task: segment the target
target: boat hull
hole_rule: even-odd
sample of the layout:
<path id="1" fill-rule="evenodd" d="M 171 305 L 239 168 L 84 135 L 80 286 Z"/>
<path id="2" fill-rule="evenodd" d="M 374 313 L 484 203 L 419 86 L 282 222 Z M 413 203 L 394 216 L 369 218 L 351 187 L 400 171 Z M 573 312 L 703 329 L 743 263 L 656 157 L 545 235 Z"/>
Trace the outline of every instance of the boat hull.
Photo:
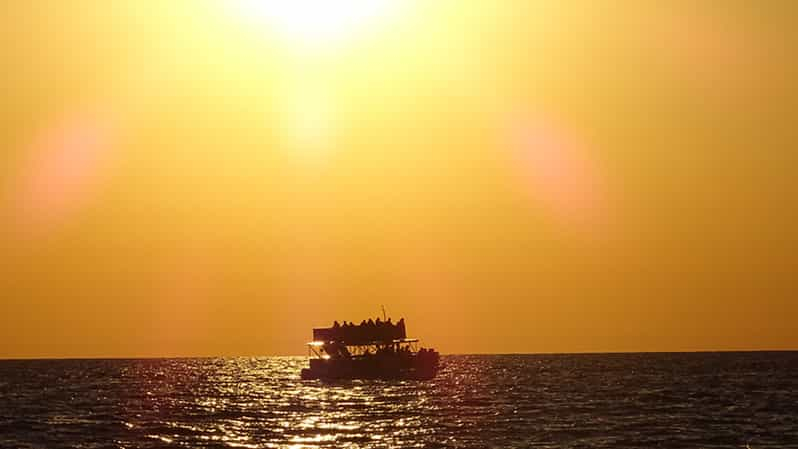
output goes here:
<path id="1" fill-rule="evenodd" d="M 433 352 L 426 354 L 417 354 L 412 357 L 370 357 L 339 359 L 310 359 L 310 368 L 304 368 L 301 372 L 302 380 L 327 379 L 393 379 L 426 380 L 434 378 L 439 370 L 439 355 Z"/>

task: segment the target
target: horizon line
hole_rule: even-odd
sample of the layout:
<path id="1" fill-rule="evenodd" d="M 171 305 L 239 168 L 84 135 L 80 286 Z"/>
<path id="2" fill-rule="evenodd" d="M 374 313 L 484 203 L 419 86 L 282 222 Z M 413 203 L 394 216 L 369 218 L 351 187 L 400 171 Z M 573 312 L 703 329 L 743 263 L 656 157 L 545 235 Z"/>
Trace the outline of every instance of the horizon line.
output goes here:
<path id="1" fill-rule="evenodd" d="M 794 349 L 729 349 L 707 350 L 658 350 L 636 351 L 586 351 L 564 352 L 484 352 L 462 353 L 441 353 L 442 356 L 551 356 L 580 355 L 612 355 L 635 354 L 702 354 L 725 353 L 779 353 L 798 352 L 798 348 Z M 24 356 L 18 357 L 0 357 L 0 362 L 11 361 L 51 361 L 60 360 L 64 361 L 97 360 L 160 360 L 201 359 L 278 358 L 308 358 L 307 354 L 278 354 L 266 355 L 202 355 L 128 356 L 78 356 L 28 357 Z"/>

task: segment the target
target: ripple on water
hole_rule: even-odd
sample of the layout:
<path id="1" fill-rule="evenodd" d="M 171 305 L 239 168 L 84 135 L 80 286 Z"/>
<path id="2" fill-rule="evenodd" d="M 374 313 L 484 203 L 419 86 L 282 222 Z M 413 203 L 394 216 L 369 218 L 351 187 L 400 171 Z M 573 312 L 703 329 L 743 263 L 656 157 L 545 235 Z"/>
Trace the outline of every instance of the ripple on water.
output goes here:
<path id="1" fill-rule="evenodd" d="M 729 353 L 725 354 L 633 354 L 509 356 L 445 356 L 444 367 L 438 378 L 426 382 L 354 381 L 329 383 L 299 380 L 299 370 L 308 362 L 301 357 L 211 359 L 54 361 L 0 361 L 0 447 L 107 447 L 110 442 L 125 448 L 188 447 L 294 448 L 373 447 L 636 447 L 798 447 L 798 355 L 794 353 Z"/>

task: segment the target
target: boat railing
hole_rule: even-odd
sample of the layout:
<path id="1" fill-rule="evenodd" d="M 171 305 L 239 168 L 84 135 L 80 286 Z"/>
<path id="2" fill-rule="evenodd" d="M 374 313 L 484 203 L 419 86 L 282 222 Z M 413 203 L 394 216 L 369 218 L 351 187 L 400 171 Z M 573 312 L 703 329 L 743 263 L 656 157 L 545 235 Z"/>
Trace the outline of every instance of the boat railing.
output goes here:
<path id="1" fill-rule="evenodd" d="M 378 340 L 365 342 L 327 341 L 313 341 L 308 343 L 308 356 L 317 358 L 326 359 L 334 357 L 353 357 L 374 354 L 387 349 L 395 351 L 405 350 L 414 354 L 418 352 L 418 347 L 419 339 L 413 338 L 402 338 L 390 340 Z"/>

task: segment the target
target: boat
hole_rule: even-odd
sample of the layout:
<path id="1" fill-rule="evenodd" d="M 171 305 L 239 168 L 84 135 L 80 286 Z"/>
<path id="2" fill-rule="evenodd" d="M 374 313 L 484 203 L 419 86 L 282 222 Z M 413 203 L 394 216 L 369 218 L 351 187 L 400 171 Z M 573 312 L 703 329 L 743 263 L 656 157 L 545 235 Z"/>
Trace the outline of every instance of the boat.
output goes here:
<path id="1" fill-rule="evenodd" d="M 308 345 L 309 367 L 301 369 L 301 379 L 306 380 L 325 379 L 329 380 L 344 379 L 398 379 L 427 380 L 436 377 L 440 363 L 440 354 L 433 349 L 420 348 L 418 338 L 408 338 L 404 318 L 393 324 L 390 319 L 384 320 L 364 320 L 358 325 L 345 322 L 341 325 L 337 321 L 330 327 L 313 329 L 313 339 Z"/>

